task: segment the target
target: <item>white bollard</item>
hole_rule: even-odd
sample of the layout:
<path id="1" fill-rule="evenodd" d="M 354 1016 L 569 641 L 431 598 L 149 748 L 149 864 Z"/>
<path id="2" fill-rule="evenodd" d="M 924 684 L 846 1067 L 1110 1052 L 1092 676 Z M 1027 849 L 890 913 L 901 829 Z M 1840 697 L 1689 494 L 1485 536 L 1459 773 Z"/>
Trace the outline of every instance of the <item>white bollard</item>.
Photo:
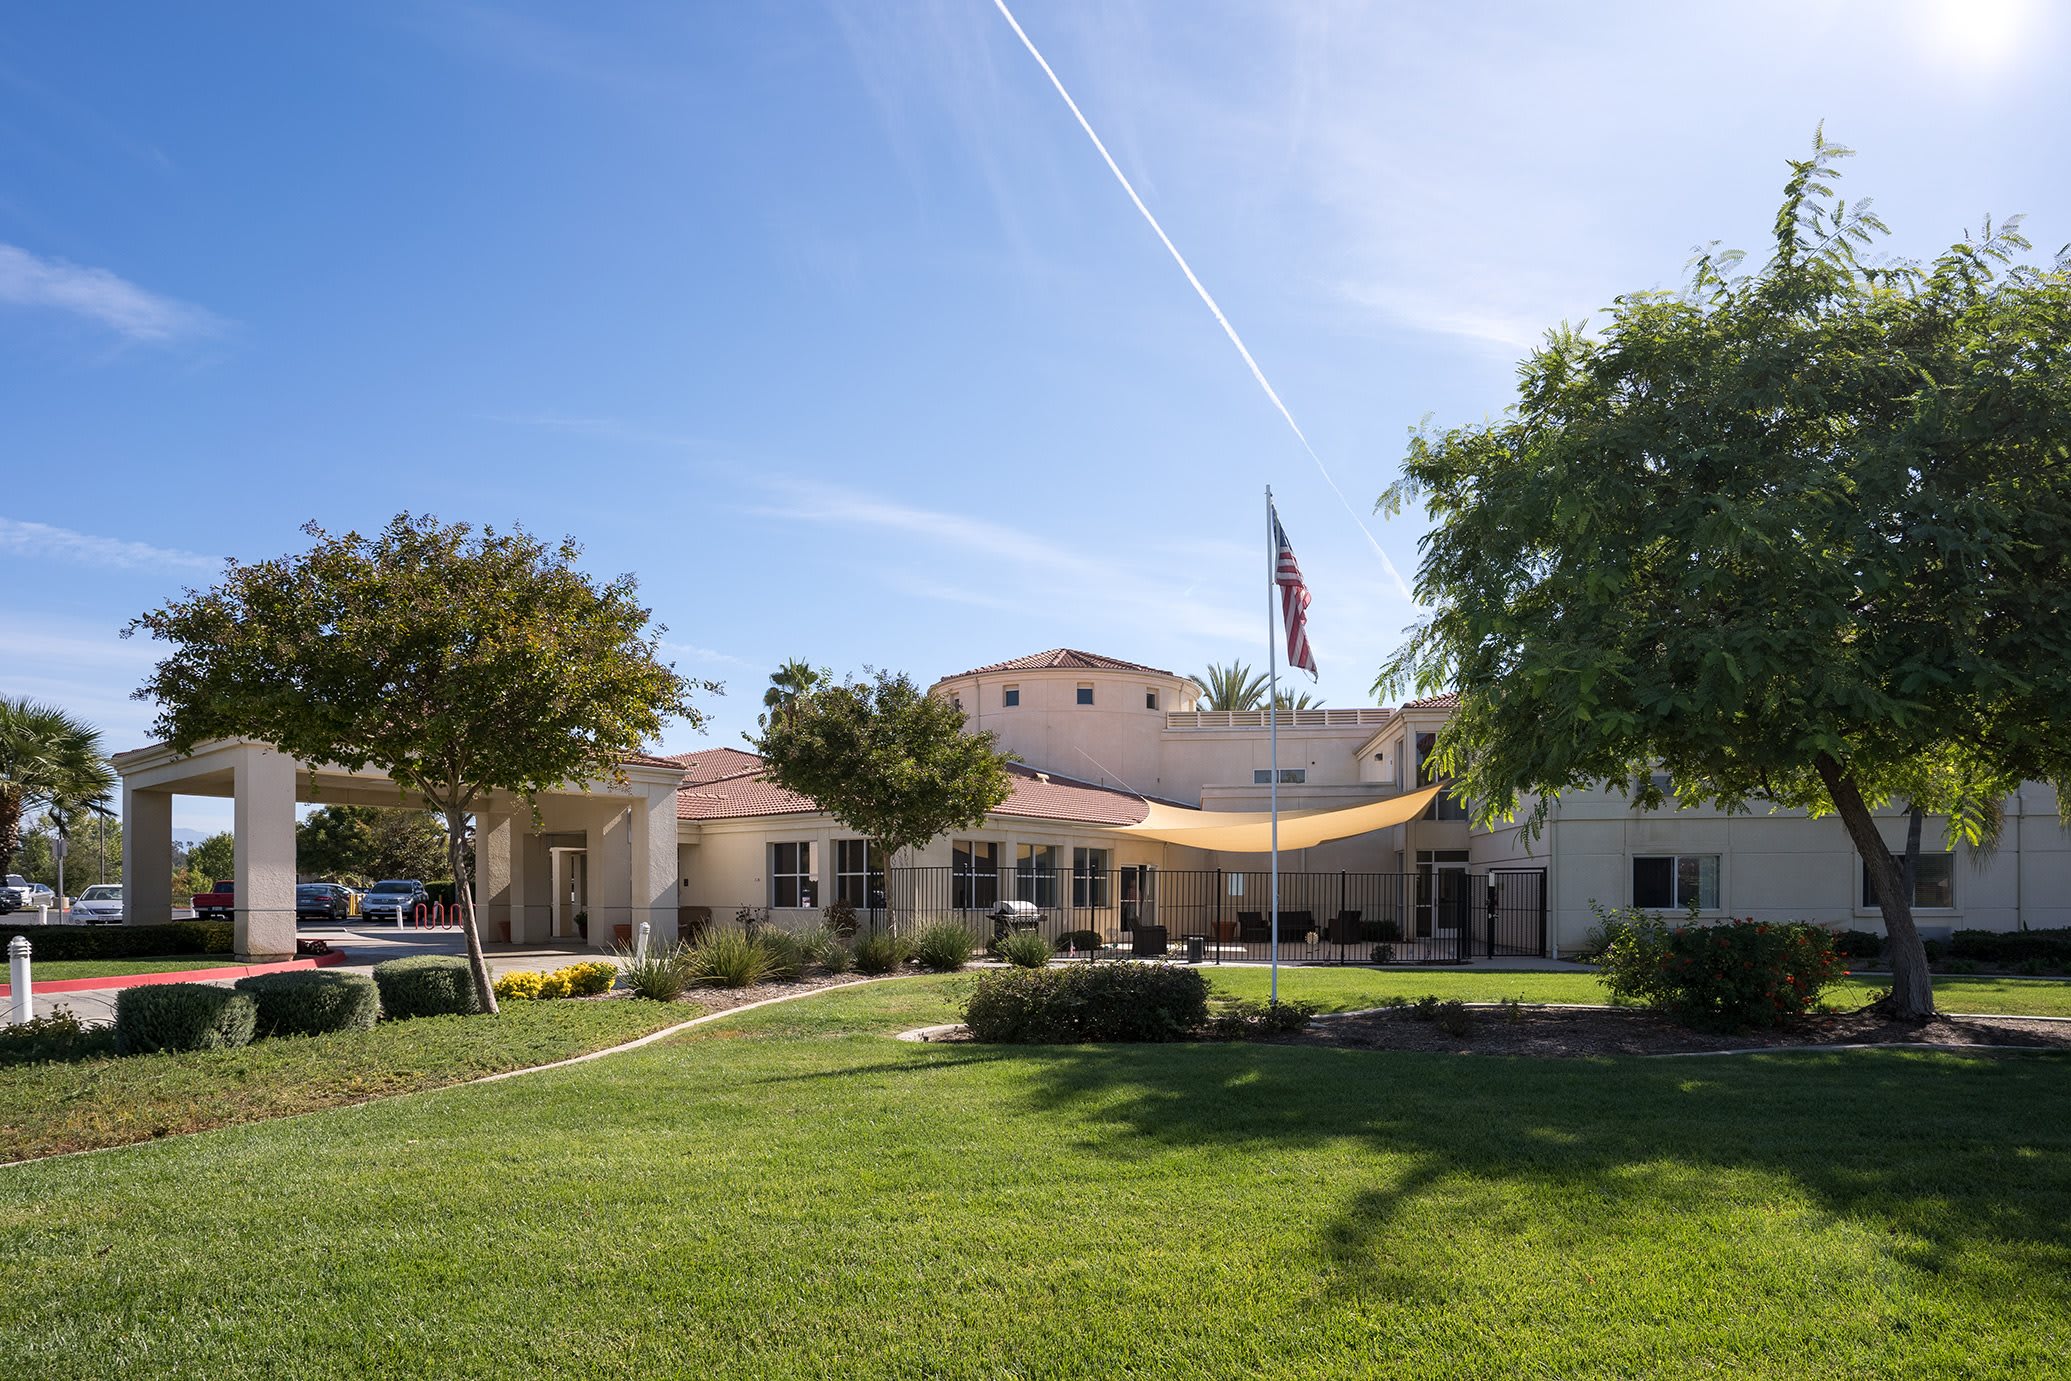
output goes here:
<path id="1" fill-rule="evenodd" d="M 8 944 L 11 993 L 11 1021 L 15 1023 L 30 1022 L 34 1016 L 33 996 L 31 982 L 31 944 L 25 936 L 17 935 Z"/>
<path id="2" fill-rule="evenodd" d="M 49 917 L 49 908 L 45 905 L 39 904 L 38 910 L 39 914 L 37 924 L 43 926 L 50 924 Z"/>
<path id="3" fill-rule="evenodd" d="M 643 921 L 637 926 L 635 955 L 637 959 L 644 960 L 647 956 L 651 930 L 650 922 Z"/>

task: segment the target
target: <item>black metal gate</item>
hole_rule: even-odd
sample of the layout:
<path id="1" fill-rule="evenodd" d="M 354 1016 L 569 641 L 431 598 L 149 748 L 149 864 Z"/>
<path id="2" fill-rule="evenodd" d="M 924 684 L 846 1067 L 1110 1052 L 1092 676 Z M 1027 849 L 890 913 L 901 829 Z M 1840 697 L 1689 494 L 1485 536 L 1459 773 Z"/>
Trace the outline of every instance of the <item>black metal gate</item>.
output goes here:
<path id="1" fill-rule="evenodd" d="M 1547 951 L 1546 869 L 1493 869 L 1481 876 L 1481 923 L 1475 927 L 1475 948 L 1482 957 L 1517 956 L 1543 956 Z"/>

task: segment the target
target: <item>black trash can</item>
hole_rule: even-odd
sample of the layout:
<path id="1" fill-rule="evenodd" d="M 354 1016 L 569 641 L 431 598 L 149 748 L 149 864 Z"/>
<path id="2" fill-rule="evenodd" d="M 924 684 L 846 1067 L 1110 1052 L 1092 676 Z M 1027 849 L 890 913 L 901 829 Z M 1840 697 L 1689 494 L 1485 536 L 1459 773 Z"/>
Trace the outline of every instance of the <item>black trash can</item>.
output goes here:
<path id="1" fill-rule="evenodd" d="M 1186 937 L 1186 961 L 1191 964 L 1198 964 L 1203 962 L 1205 958 L 1205 937 L 1200 935 L 1191 935 Z"/>

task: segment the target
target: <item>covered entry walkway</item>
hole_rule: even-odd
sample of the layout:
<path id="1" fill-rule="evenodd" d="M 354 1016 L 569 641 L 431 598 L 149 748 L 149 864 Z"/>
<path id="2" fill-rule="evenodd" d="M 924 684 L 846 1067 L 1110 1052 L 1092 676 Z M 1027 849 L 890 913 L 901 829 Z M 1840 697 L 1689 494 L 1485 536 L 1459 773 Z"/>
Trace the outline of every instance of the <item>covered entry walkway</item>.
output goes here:
<path id="1" fill-rule="evenodd" d="M 678 911 L 676 790 L 683 770 L 676 764 L 640 757 L 622 765 L 623 781 L 571 783 L 537 798 L 537 818 L 522 800 L 500 793 L 484 799 L 473 820 L 477 901 L 485 941 L 533 944 L 574 937 L 582 919 L 589 947 L 604 949 L 646 919 L 659 939 L 674 940 Z M 241 962 L 262 962 L 292 956 L 295 948 L 296 805 L 311 804 L 426 809 L 428 804 L 380 773 L 298 762 L 268 745 L 248 740 L 223 740 L 202 745 L 185 757 L 163 743 L 115 756 L 123 793 L 125 922 L 137 925 L 172 919 L 172 799 L 176 794 L 228 797 L 234 800 L 235 950 Z"/>

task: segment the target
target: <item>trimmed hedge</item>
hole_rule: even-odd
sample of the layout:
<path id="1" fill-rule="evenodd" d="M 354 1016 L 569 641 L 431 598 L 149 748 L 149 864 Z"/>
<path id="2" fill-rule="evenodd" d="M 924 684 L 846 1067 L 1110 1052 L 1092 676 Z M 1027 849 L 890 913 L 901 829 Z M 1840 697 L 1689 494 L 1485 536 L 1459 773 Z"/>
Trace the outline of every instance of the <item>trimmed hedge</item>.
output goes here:
<path id="1" fill-rule="evenodd" d="M 29 938 L 35 960 L 94 960 L 187 955 L 231 954 L 234 944 L 234 924 L 227 921 L 184 921 L 153 925 L 99 925 L 25 926 L 0 924 L 0 948 L 18 934 Z"/>
<path id="2" fill-rule="evenodd" d="M 261 1037 L 322 1034 L 335 1031 L 373 1028 L 381 1012 L 380 996 L 373 979 L 363 974 L 308 970 L 254 975 L 237 980 L 233 988 L 251 995 L 257 1004 L 257 1035 Z"/>
<path id="3" fill-rule="evenodd" d="M 252 994 L 209 984 L 176 983 L 123 989 L 117 994 L 115 1026 L 117 1049 L 126 1054 L 239 1048 L 250 1043 L 255 1033 L 259 1008 Z"/>
<path id="4" fill-rule="evenodd" d="M 2025 961 L 2035 961 L 2062 966 L 2071 966 L 2071 929 L 2032 930 L 2005 932 L 1966 929 L 1954 931 L 1947 945 L 1948 956 L 2000 965 L 2008 965 Z"/>
<path id="5" fill-rule="evenodd" d="M 978 1040 L 1007 1043 L 1154 1042 L 1184 1039 L 1208 1022 L 1208 984 L 1199 970 L 1115 961 L 990 971 L 981 974 L 965 1007 L 964 1022 Z"/>
<path id="6" fill-rule="evenodd" d="M 1832 938 L 1832 947 L 1838 956 L 1845 959 L 1875 959 L 1882 954 L 1886 938 L 1879 932 L 1858 929 L 1836 930 Z"/>
<path id="7" fill-rule="evenodd" d="M 484 1010 L 466 956 L 422 955 L 384 961 L 373 966 L 373 979 L 378 988 L 382 1013 L 393 1020 L 442 1015 L 473 1015 Z"/>

